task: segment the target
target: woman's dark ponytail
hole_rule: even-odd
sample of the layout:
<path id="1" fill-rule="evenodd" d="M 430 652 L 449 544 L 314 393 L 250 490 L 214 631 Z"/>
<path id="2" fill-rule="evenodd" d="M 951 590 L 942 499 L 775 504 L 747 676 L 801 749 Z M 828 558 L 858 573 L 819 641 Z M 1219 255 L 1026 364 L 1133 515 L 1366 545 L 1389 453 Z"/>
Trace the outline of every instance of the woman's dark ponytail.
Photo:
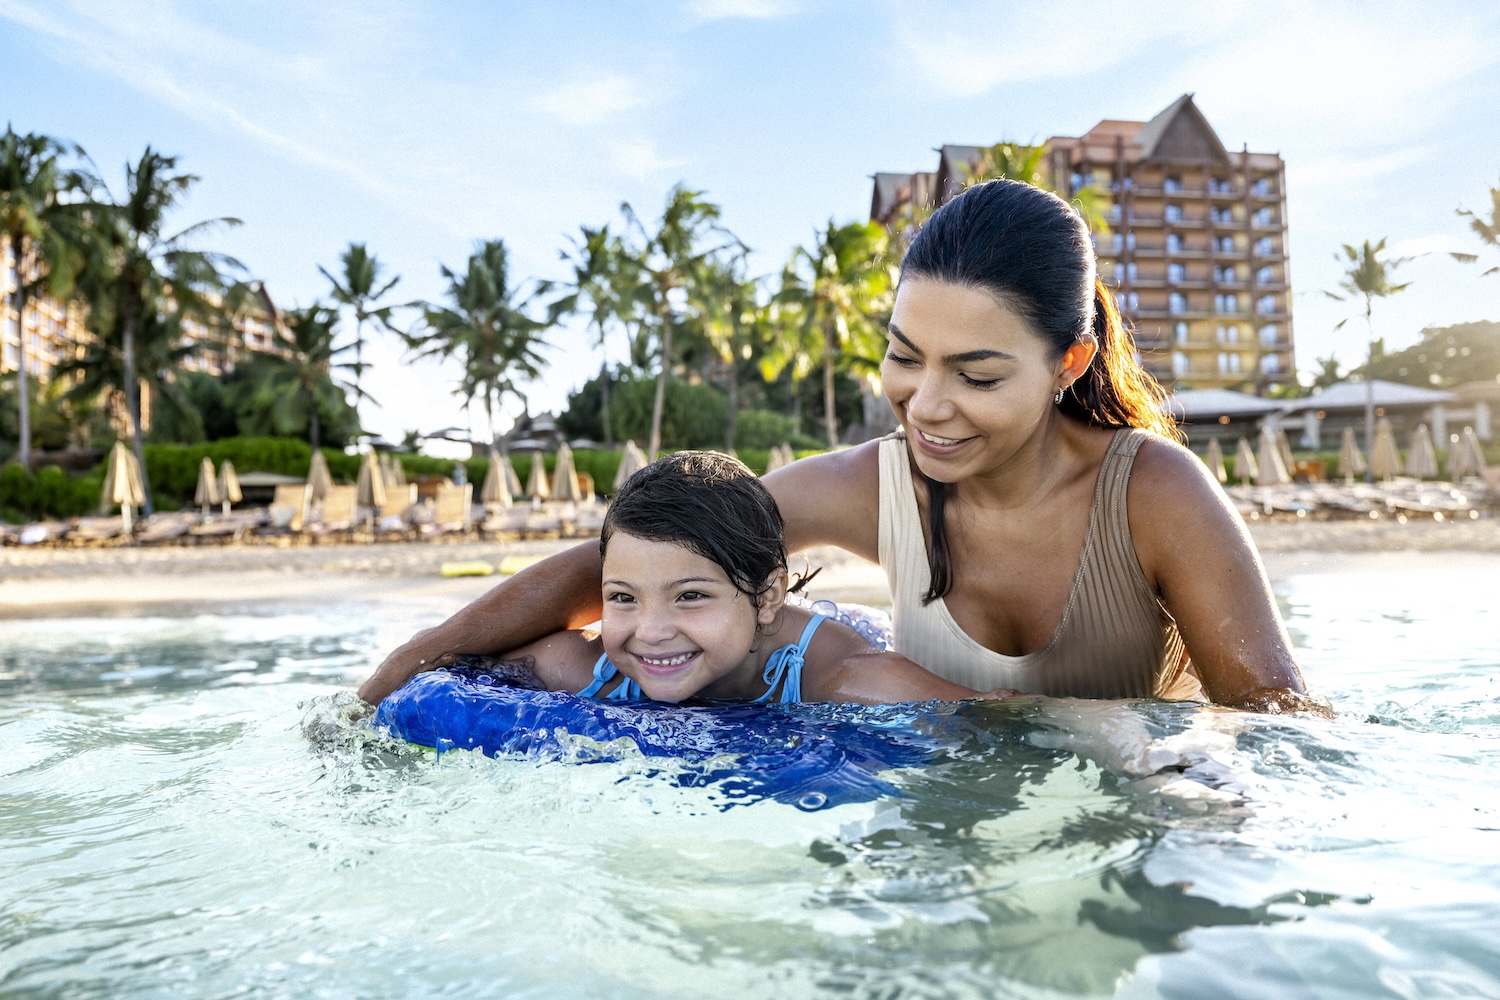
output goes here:
<path id="1" fill-rule="evenodd" d="M 1181 440 L 1181 433 L 1162 405 L 1166 394 L 1160 385 L 1138 362 L 1133 338 L 1124 325 L 1113 296 L 1101 282 L 1095 278 L 1093 292 L 1094 303 L 1091 331 L 1098 345 L 1097 355 L 1065 394 L 1060 406 L 1062 412 L 1092 425 L 1106 428 L 1135 427 L 1145 429 L 1175 440 Z"/>

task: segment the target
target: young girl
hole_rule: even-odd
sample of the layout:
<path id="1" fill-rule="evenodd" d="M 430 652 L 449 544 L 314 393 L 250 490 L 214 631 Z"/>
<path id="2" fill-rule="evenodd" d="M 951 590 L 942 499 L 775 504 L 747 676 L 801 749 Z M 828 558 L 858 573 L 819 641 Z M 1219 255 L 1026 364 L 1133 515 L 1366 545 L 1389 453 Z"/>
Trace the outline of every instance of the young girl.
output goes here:
<path id="1" fill-rule="evenodd" d="M 787 603 L 788 583 L 782 516 L 760 479 L 735 458 L 709 451 L 673 453 L 632 476 L 613 499 L 601 532 L 603 615 L 597 638 L 578 630 L 557 633 L 507 654 L 505 660 L 528 660 L 545 688 L 616 701 L 648 699 L 674 703 L 689 699 L 788 703 L 805 701 L 878 703 L 979 698 L 977 691 L 945 680 L 898 654 L 876 650 L 851 627 Z"/>

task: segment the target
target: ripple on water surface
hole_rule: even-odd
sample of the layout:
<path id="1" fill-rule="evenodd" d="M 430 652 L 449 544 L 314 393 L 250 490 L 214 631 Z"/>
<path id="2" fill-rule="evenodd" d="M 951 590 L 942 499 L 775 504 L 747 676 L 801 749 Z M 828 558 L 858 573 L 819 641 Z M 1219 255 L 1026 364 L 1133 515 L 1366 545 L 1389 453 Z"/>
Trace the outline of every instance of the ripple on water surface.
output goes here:
<path id="1" fill-rule="evenodd" d="M 508 996 L 1424 996 L 1500 994 L 1500 817 L 1488 796 L 1499 761 L 1493 703 L 1500 630 L 1479 595 L 1500 592 L 1500 573 L 1445 585 L 1440 575 L 1414 586 L 1349 574 L 1291 577 L 1276 584 L 1307 673 L 1344 710 L 1335 721 L 1266 718 L 1170 706 L 1067 703 L 839 712 L 839 717 L 916 736 L 932 749 L 930 764 L 882 773 L 890 792 L 817 810 L 764 798 L 726 809 L 722 780 L 697 780 L 696 764 L 600 747 L 589 765 L 541 755 L 433 754 L 379 737 L 334 697 L 415 624 L 369 608 L 284 615 L 0 622 L 0 940 L 0 994 L 120 997 L 163 995 Z M 1470 641 L 1453 637 L 1459 620 L 1477 623 Z"/>

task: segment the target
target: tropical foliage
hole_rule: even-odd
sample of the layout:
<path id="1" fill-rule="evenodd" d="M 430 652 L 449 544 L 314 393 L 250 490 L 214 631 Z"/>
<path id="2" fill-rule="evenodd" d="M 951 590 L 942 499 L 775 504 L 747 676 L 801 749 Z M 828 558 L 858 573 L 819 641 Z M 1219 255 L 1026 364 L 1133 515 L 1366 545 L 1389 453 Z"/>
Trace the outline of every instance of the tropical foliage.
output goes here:
<path id="1" fill-rule="evenodd" d="M 1464 208 L 1458 208 L 1457 215 L 1468 219 L 1469 228 L 1478 238 L 1490 256 L 1496 258 L 1496 262 L 1486 267 L 1481 274 L 1488 276 L 1500 273 L 1500 185 L 1489 188 L 1490 205 L 1488 217 Z M 1453 258 L 1465 263 L 1481 263 L 1481 255 L 1472 253 L 1452 253 Z"/>

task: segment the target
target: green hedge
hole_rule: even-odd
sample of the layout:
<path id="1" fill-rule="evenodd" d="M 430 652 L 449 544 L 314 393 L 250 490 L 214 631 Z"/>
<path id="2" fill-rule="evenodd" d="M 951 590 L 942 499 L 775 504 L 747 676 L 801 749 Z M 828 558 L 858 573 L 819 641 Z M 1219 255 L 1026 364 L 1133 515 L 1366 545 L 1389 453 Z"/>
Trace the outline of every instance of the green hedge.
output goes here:
<path id="1" fill-rule="evenodd" d="M 0 469 L 0 517 L 15 524 L 46 518 L 66 518 L 85 515 L 96 512 L 102 490 L 103 465 L 99 466 L 87 473 L 71 476 L 55 466 L 45 466 L 30 474 L 16 461 Z"/>
<path id="2" fill-rule="evenodd" d="M 217 468 L 226 460 L 232 461 L 237 473 L 266 472 L 305 478 L 311 463 L 311 449 L 307 442 L 298 439 L 261 437 L 240 437 L 199 444 L 149 444 L 145 446 L 146 471 L 157 506 L 165 507 L 175 500 L 179 504 L 192 503 L 202 459 L 207 456 Z M 352 482 L 357 478 L 360 458 L 335 449 L 322 448 L 331 474 L 336 481 Z"/>

